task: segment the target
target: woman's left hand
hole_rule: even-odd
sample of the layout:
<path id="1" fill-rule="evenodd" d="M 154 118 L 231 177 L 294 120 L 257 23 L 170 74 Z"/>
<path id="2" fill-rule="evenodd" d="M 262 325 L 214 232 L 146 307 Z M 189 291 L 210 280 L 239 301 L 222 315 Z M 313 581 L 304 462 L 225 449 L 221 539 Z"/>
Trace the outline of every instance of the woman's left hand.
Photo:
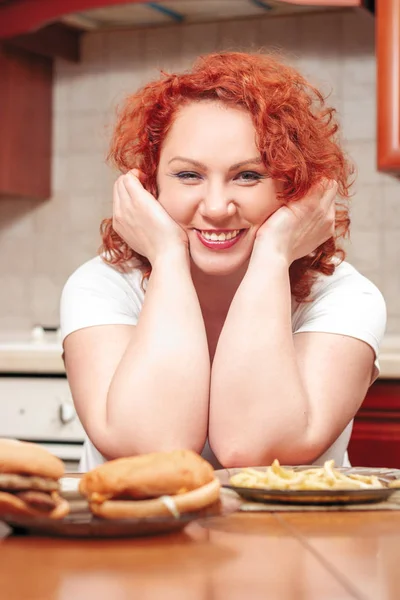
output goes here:
<path id="1" fill-rule="evenodd" d="M 333 180 L 324 180 L 310 189 L 306 196 L 299 200 L 290 202 L 276 210 L 260 227 L 257 233 L 253 253 L 257 255 L 262 252 L 265 257 L 265 252 L 275 252 L 283 256 L 289 265 L 294 261 L 311 253 L 318 247 L 334 235 L 335 231 L 335 200 L 338 184 Z"/>

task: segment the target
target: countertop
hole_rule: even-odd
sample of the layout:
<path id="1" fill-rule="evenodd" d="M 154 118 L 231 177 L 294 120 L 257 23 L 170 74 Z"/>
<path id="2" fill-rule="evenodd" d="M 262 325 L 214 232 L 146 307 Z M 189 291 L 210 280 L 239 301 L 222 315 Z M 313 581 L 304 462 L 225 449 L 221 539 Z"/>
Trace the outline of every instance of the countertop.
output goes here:
<path id="1" fill-rule="evenodd" d="M 45 343 L 31 340 L 0 337 L 0 373 L 29 373 L 64 374 L 65 370 L 62 358 L 62 346 L 56 335 L 49 337 Z M 389 334 L 384 338 L 379 359 L 381 368 L 380 379 L 400 379 L 400 335 Z"/>
<path id="2" fill-rule="evenodd" d="M 183 532 L 136 539 L 67 539 L 18 536 L 4 537 L 8 532 L 0 526 L 0 576 L 2 597 L 8 600 L 55 600 L 66 599 L 83 600 L 95 598 L 99 600 L 138 598 L 149 600 L 241 600 L 248 598 L 254 600 L 297 600 L 304 597 L 310 600 L 396 600 L 400 587 L 400 511 L 339 512 L 237 513 L 199 524 L 191 524 Z"/>

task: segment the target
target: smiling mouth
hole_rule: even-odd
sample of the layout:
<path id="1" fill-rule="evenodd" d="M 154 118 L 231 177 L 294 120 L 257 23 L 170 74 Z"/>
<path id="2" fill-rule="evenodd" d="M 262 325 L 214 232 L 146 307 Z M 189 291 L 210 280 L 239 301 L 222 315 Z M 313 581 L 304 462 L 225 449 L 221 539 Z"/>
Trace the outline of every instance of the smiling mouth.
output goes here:
<path id="1" fill-rule="evenodd" d="M 222 230 L 201 230 L 195 229 L 199 240 L 206 247 L 212 250 L 226 250 L 237 244 L 241 239 L 246 231 L 246 229 Z"/>
<path id="2" fill-rule="evenodd" d="M 244 230 L 243 229 L 225 230 L 220 231 L 200 230 L 196 229 L 196 232 L 203 238 L 208 241 L 213 242 L 224 242 L 232 240 L 239 236 Z"/>

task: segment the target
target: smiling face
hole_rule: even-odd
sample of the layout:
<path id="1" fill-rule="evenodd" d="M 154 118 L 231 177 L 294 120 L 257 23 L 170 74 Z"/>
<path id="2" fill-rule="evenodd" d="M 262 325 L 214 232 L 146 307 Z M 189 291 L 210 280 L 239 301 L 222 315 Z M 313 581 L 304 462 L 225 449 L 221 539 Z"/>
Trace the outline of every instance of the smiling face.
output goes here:
<path id="1" fill-rule="evenodd" d="M 192 264 L 204 273 L 212 275 L 230 275 L 248 264 L 258 229 L 280 205 L 276 197 L 276 182 L 269 178 L 256 144 L 256 132 L 250 116 L 245 110 L 228 107 L 217 101 L 203 101 L 186 105 L 180 109 L 161 149 L 157 180 L 160 202 L 170 215 L 188 234 Z"/>

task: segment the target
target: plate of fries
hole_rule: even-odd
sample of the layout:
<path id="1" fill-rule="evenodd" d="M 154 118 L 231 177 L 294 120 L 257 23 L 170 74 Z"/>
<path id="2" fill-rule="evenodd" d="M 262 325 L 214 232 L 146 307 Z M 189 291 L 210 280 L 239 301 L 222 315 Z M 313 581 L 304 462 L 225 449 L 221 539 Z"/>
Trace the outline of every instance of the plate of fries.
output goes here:
<path id="1" fill-rule="evenodd" d="M 333 460 L 326 461 L 322 467 L 311 466 L 282 467 L 277 459 L 270 466 L 264 467 L 227 469 L 229 483 L 222 482 L 225 487 L 234 491 L 247 500 L 265 502 L 277 502 L 311 504 L 345 504 L 383 501 L 400 488 L 400 480 L 391 475 L 381 475 L 386 469 L 379 469 L 335 468 Z"/>

